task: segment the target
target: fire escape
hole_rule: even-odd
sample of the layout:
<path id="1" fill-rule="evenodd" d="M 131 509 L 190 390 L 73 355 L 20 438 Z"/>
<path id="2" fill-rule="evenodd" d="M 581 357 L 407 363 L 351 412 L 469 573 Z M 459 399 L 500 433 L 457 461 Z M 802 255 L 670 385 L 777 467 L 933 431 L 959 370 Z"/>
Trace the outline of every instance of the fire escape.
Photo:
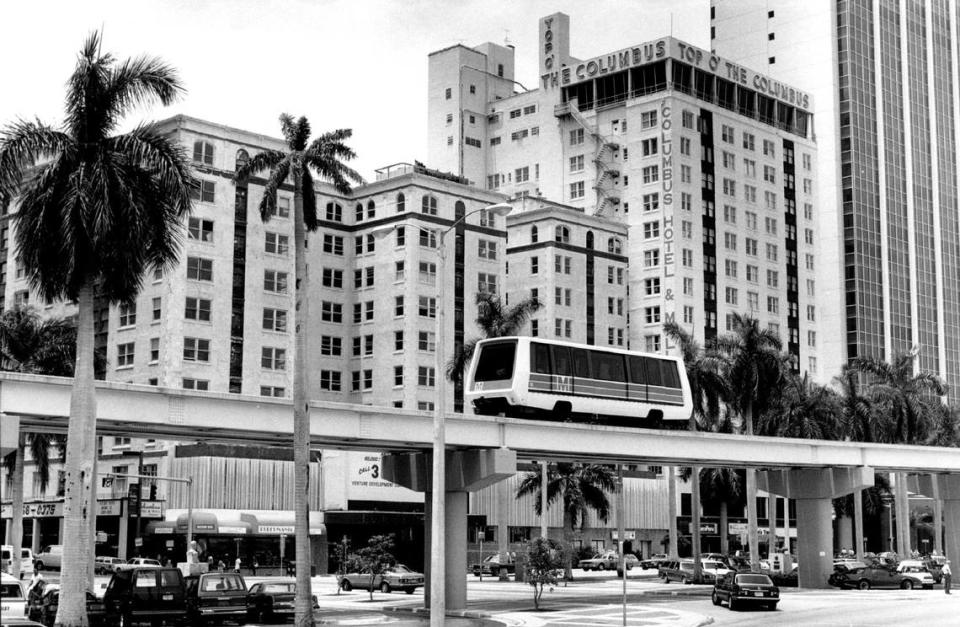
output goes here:
<path id="1" fill-rule="evenodd" d="M 615 159 L 615 154 L 620 148 L 619 143 L 601 134 L 597 126 L 589 122 L 578 109 L 576 100 L 572 99 L 566 103 L 559 105 L 555 108 L 555 115 L 560 118 L 567 114 L 584 129 L 594 142 L 595 146 L 595 152 L 592 160 L 595 166 L 596 177 L 593 186 L 596 195 L 595 216 L 605 216 L 610 208 L 620 203 L 620 194 L 616 184 L 620 174 L 620 169 Z"/>

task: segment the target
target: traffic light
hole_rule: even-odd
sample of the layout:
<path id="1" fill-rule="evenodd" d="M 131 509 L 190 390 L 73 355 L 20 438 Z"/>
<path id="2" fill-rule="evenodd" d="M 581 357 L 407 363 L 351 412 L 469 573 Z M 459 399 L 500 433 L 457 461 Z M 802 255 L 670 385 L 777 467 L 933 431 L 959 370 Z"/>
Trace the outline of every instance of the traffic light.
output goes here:
<path id="1" fill-rule="evenodd" d="M 149 497 L 150 500 L 156 500 L 157 498 L 157 486 L 155 483 L 150 486 Z"/>

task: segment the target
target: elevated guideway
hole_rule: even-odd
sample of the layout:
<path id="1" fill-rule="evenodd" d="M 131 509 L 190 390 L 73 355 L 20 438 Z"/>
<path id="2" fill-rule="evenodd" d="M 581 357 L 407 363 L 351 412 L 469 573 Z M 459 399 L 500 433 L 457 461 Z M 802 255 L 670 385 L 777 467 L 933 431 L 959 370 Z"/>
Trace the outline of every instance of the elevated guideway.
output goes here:
<path id="1" fill-rule="evenodd" d="M 449 449 L 488 449 L 505 448 L 515 451 L 520 459 L 555 460 L 589 460 L 596 463 L 638 463 L 777 468 L 838 468 L 871 467 L 878 470 L 943 473 L 960 473 L 960 449 L 742 436 L 738 435 L 638 429 L 557 423 L 450 413 L 446 422 L 446 440 Z M 271 445 L 286 445 L 292 441 L 292 412 L 289 400 L 106 382 L 97 382 L 98 433 L 108 435 Z M 315 447 L 398 452 L 428 451 L 432 445 L 432 413 L 384 407 L 317 401 L 311 403 L 311 433 Z M 20 429 L 30 431 L 66 432 L 71 379 L 13 373 L 0 374 L 0 414 L 20 417 Z"/>

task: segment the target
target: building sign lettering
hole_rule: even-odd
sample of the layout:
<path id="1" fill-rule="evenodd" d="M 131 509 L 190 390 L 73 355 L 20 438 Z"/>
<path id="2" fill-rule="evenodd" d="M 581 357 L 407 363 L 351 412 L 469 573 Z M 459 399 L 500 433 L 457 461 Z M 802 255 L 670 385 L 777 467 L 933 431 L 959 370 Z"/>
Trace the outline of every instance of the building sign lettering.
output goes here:
<path id="1" fill-rule="evenodd" d="M 544 66 L 548 71 L 541 76 L 543 88 L 565 86 L 634 67 L 670 56 L 699 69 L 710 72 L 724 79 L 755 90 L 764 95 L 808 111 L 811 106 L 810 95 L 786 84 L 728 61 L 714 54 L 672 38 L 668 38 L 646 43 L 590 59 L 568 67 L 553 69 L 553 57 L 546 56 L 553 48 L 549 20 L 545 20 L 546 29 L 544 36 Z"/>
<path id="2" fill-rule="evenodd" d="M 553 38 L 552 23 L 553 17 L 544 19 L 545 30 L 543 36 L 543 53 L 544 57 L 543 62 L 545 68 L 549 70 L 553 68 L 555 57 L 553 53 L 554 46 L 552 42 Z"/>

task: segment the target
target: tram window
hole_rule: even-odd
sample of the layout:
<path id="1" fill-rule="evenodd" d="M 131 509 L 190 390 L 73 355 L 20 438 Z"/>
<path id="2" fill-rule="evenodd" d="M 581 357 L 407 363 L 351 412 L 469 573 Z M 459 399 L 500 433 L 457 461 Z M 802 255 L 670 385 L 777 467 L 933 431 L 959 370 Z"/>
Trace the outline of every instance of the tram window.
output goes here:
<path id="1" fill-rule="evenodd" d="M 624 363 L 623 358 L 620 354 L 604 353 L 597 351 L 591 351 L 591 357 L 593 374 L 594 378 L 601 380 L 614 381 L 624 381 Z"/>
<path id="2" fill-rule="evenodd" d="M 482 347 L 474 378 L 475 381 L 489 381 L 508 380 L 512 379 L 516 342 L 510 341 L 487 344 Z"/>
<path id="3" fill-rule="evenodd" d="M 662 385 L 673 388 L 681 388 L 677 362 L 663 360 L 661 363 Z"/>
<path id="4" fill-rule="evenodd" d="M 554 367 L 553 374 L 563 376 L 569 376 L 573 374 L 573 365 L 570 356 L 568 347 L 562 346 L 551 346 Z"/>
<path id="5" fill-rule="evenodd" d="M 550 374 L 551 370 L 550 363 L 550 349 L 549 345 L 537 343 L 531 343 L 531 371 L 535 373 L 544 374 Z"/>
<path id="6" fill-rule="evenodd" d="M 662 379 L 659 359 L 647 357 L 642 357 L 645 363 L 646 379 L 646 383 L 649 385 L 662 386 Z"/>
<path id="7" fill-rule="evenodd" d="M 585 349 L 575 348 L 571 348 L 570 351 L 572 355 L 574 371 L 575 376 L 585 378 L 590 378 L 590 364 L 588 351 Z"/>
<path id="8" fill-rule="evenodd" d="M 629 362 L 630 379 L 632 383 L 639 384 L 645 384 L 647 381 L 644 364 L 644 358 L 635 356 L 628 356 Z"/>

